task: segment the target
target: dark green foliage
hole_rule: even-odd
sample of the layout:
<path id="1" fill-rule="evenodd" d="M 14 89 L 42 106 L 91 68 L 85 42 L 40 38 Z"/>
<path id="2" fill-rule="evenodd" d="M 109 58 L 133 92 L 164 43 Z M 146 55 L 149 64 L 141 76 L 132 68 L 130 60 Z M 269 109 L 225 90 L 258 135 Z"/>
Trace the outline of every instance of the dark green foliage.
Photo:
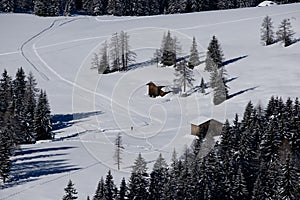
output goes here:
<path id="1" fill-rule="evenodd" d="M 93 198 L 93 200 L 100 200 L 104 199 L 104 194 L 105 196 L 104 191 L 104 181 L 102 176 L 98 184 L 95 194 Z"/>
<path id="2" fill-rule="evenodd" d="M 113 180 L 113 176 L 111 175 L 111 171 L 109 170 L 108 174 L 107 174 L 104 186 L 104 196 L 105 200 L 111 200 L 115 199 L 117 195 L 116 190 L 115 192 L 116 187 Z"/>
<path id="3" fill-rule="evenodd" d="M 217 69 L 221 67 L 223 65 L 224 57 L 223 52 L 220 45 L 218 40 L 215 35 L 214 37 L 213 35 L 212 39 L 209 44 L 206 59 L 206 63 L 205 70 L 210 72 L 213 71 L 214 66 L 218 67 L 217 68 Z"/>
<path id="4" fill-rule="evenodd" d="M 128 199 L 128 190 L 125 179 L 124 177 L 121 182 L 118 196 L 118 200 L 124 200 Z"/>
<path id="5" fill-rule="evenodd" d="M 36 140 L 43 140 L 52 139 L 53 137 L 51 131 L 52 127 L 51 125 L 50 108 L 47 97 L 46 92 L 45 93 L 42 89 L 41 91 L 38 98 L 37 105 L 35 110 L 34 125 L 35 136 Z"/>
<path id="6" fill-rule="evenodd" d="M 63 200 L 71 200 L 79 198 L 77 196 L 77 192 L 75 188 L 74 189 L 74 185 L 70 179 L 67 186 L 64 190 L 65 190 L 65 194 L 62 199 Z"/>
<path id="7" fill-rule="evenodd" d="M 161 64 L 163 64 L 165 66 L 171 66 L 176 64 L 176 56 L 178 52 L 177 50 L 178 48 L 176 38 L 173 38 L 171 35 L 170 31 L 168 31 L 166 35 L 163 36 L 162 44 L 161 47 L 162 47 L 160 51 L 161 51 Z"/>

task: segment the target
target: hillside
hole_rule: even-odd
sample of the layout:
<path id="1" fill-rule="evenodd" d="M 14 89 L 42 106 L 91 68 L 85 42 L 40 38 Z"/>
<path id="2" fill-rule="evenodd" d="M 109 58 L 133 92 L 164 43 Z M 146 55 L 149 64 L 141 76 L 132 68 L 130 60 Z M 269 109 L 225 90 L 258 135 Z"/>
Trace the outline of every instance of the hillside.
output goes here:
<path id="1" fill-rule="evenodd" d="M 27 74 L 32 70 L 41 88 L 45 88 L 49 97 L 53 115 L 63 121 L 65 127 L 56 131 L 56 140 L 21 147 L 23 151 L 16 155 L 13 170 L 13 181 L 5 186 L 1 186 L 0 199 L 40 199 L 60 199 L 63 195 L 63 190 L 69 178 L 73 181 L 81 199 L 94 193 L 97 182 L 110 168 L 118 185 L 121 177 L 129 177 L 130 167 L 140 152 L 149 163 L 148 168 L 151 168 L 160 151 L 169 162 L 174 147 L 179 154 L 194 139 L 190 134 L 190 123 L 202 117 L 215 118 L 221 121 L 228 119 L 232 120 L 235 113 L 242 114 L 245 106 L 250 100 L 256 105 L 260 104 L 264 106 L 272 95 L 295 98 L 299 96 L 300 78 L 299 62 L 300 36 L 300 4 L 287 5 L 173 15 L 144 17 L 114 17 L 110 16 L 92 17 L 87 16 L 44 18 L 31 15 L 15 14 L 0 14 L 0 24 L 4 27 L 0 33 L 0 71 L 6 68 L 11 75 L 15 74 L 17 68 L 22 66 Z M 130 36 L 130 43 L 137 56 L 137 62 L 147 61 L 152 57 L 155 49 L 159 48 L 163 34 L 168 30 L 179 38 L 183 48 L 183 55 L 188 54 L 193 36 L 197 39 L 199 50 L 204 56 L 211 37 L 216 35 L 222 46 L 227 63 L 226 68 L 229 78 L 229 94 L 234 96 L 219 106 L 213 106 L 211 94 L 205 95 L 196 92 L 185 98 L 170 93 L 163 98 L 152 99 L 148 97 L 146 84 L 150 81 L 172 86 L 174 77 L 174 68 L 158 68 L 154 65 L 141 67 L 127 72 L 117 72 L 106 75 L 98 75 L 96 71 L 90 69 L 92 54 L 97 52 L 105 40 L 109 40 L 112 34 L 122 30 L 127 31 Z M 267 14 L 272 18 L 276 29 L 283 18 L 290 18 L 298 42 L 285 48 L 279 42 L 267 47 L 260 45 L 260 27 L 263 19 Z M 118 172 L 113 158 L 114 152 L 114 141 L 118 133 L 122 133 L 124 146 L 122 169 Z M 195 85 L 200 84 L 201 76 L 209 82 L 209 75 L 202 64 L 194 70 L 196 80 Z"/>

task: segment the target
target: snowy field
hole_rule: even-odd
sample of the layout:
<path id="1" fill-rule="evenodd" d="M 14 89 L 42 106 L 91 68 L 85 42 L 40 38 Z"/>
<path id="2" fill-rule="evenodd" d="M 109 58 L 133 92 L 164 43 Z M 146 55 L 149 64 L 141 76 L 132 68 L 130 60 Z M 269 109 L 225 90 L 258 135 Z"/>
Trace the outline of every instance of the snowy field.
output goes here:
<path id="1" fill-rule="evenodd" d="M 0 71 L 6 68 L 10 75 L 14 76 L 17 68 L 22 66 L 27 74 L 32 70 L 40 88 L 46 89 L 53 114 L 63 122 L 64 126 L 55 131 L 56 140 L 30 145 L 24 145 L 14 159 L 12 181 L 4 186 L 0 186 L 0 199 L 41 199 L 45 200 L 60 199 L 64 193 L 63 189 L 71 178 L 80 194 L 78 199 L 86 199 L 87 195 L 93 195 L 101 176 L 106 176 L 107 171 L 111 168 L 116 184 L 122 177 L 129 178 L 131 167 L 139 152 L 148 161 L 150 170 L 160 151 L 169 162 L 174 147 L 180 155 L 186 144 L 190 145 L 193 139 L 190 133 L 190 123 L 204 117 L 217 119 L 223 121 L 228 118 L 231 122 L 236 112 L 241 115 L 246 104 L 251 100 L 256 105 L 260 104 L 264 107 L 272 95 L 295 98 L 299 97 L 300 79 L 300 4 L 276 6 L 162 16 L 140 17 L 114 17 L 110 16 L 92 17 L 87 16 L 44 18 L 31 15 L 17 14 L 0 14 L 0 24 L 2 28 L 0 32 Z M 174 76 L 174 68 L 157 68 L 156 65 L 146 66 L 126 72 L 118 72 L 107 75 L 98 75 L 96 70 L 90 70 L 92 54 L 97 52 L 105 40 L 109 40 L 112 34 L 122 30 L 129 33 L 131 46 L 137 54 L 137 62 L 150 61 L 155 49 L 160 47 L 162 36 L 168 30 L 180 40 L 184 55 L 188 55 L 192 40 L 192 36 L 196 37 L 201 55 L 205 55 L 206 49 L 213 35 L 216 35 L 224 51 L 229 82 L 229 94 L 233 97 L 217 107 L 212 104 L 212 97 L 210 93 L 206 95 L 196 92 L 184 98 L 170 93 L 162 98 L 153 99 L 148 97 L 146 84 L 151 81 L 172 87 Z M 280 42 L 267 47 L 260 44 L 260 28 L 263 19 L 267 14 L 273 19 L 275 31 L 283 18 L 290 18 L 297 42 L 285 49 Z M 118 133 L 122 133 L 124 148 L 123 161 L 119 172 L 113 158 L 114 152 L 114 141 Z M 203 64 L 194 69 L 195 86 L 200 84 L 201 76 L 209 82 L 209 76 Z"/>

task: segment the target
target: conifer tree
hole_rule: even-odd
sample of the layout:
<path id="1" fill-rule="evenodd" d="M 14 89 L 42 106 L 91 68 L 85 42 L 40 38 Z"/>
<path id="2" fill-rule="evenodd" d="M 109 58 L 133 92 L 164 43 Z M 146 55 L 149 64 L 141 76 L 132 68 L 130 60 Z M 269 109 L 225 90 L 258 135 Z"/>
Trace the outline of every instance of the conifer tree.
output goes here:
<path id="1" fill-rule="evenodd" d="M 199 53 L 197 47 L 197 43 L 195 37 L 193 37 L 193 40 L 192 45 L 190 51 L 190 55 L 189 64 L 193 66 L 193 67 L 199 65 L 200 63 Z"/>
<path id="2" fill-rule="evenodd" d="M 101 57 L 98 67 L 98 74 L 102 74 L 110 69 L 109 59 L 108 50 L 108 46 L 106 41 L 105 41 L 102 48 L 101 53 Z"/>
<path id="3" fill-rule="evenodd" d="M 241 168 L 240 167 L 237 173 L 237 174 L 234 179 L 234 182 L 232 190 L 232 195 L 233 199 L 248 200 L 249 198 L 249 193 L 246 184 Z"/>
<path id="4" fill-rule="evenodd" d="M 79 198 L 77 196 L 77 192 L 75 188 L 74 189 L 74 185 L 70 179 L 67 186 L 64 190 L 65 190 L 65 194 L 62 199 L 65 200 L 71 200 Z"/>
<path id="5" fill-rule="evenodd" d="M 119 191 L 118 200 L 124 200 L 128 199 L 128 190 L 125 179 L 124 177 L 121 182 Z"/>
<path id="6" fill-rule="evenodd" d="M 0 80 L 0 111 L 3 113 L 5 113 L 7 110 L 12 101 L 13 94 L 12 79 L 8 74 L 6 70 L 4 70 L 3 74 L 2 72 L 2 77 Z"/>
<path id="7" fill-rule="evenodd" d="M 292 44 L 293 42 L 293 35 L 295 34 L 292 29 L 291 23 L 289 19 L 283 19 L 283 20 L 279 26 L 279 28 L 277 32 L 276 31 L 277 37 L 277 39 L 283 43 L 284 47 L 286 47 Z"/>
<path id="8" fill-rule="evenodd" d="M 263 20 L 263 22 L 261 26 L 261 41 L 262 41 L 265 46 L 266 44 L 266 46 L 274 43 L 274 37 L 273 24 L 272 19 L 268 16 L 266 16 Z"/>
<path id="9" fill-rule="evenodd" d="M 215 35 L 214 37 L 213 35 L 212 39 L 209 44 L 206 59 L 206 63 L 205 70 L 210 72 L 212 71 L 214 66 L 218 66 L 216 67 L 219 68 L 223 65 L 224 57 L 223 52 L 220 45 L 218 40 Z"/>
<path id="10" fill-rule="evenodd" d="M 104 198 L 104 194 L 105 190 L 103 177 L 102 176 L 98 184 L 95 194 L 93 198 L 93 200 L 103 200 Z"/>
<path id="11" fill-rule="evenodd" d="M 155 163 L 153 167 L 153 169 L 150 175 L 150 180 L 149 195 L 149 199 L 162 199 L 164 194 L 162 188 L 164 188 L 166 185 L 168 178 L 167 180 L 168 171 L 167 164 L 165 160 L 162 156 L 161 154 L 160 154 Z"/>
<path id="12" fill-rule="evenodd" d="M 164 35 L 162 42 L 162 46 L 161 50 L 162 54 L 161 53 L 162 57 L 161 63 L 165 66 L 171 66 L 176 64 L 176 45 L 177 47 L 176 43 L 172 37 L 170 31 L 168 31 L 166 35 Z"/>
<path id="13" fill-rule="evenodd" d="M 212 81 L 215 85 L 214 92 L 214 96 L 213 101 L 215 105 L 218 105 L 225 101 L 228 97 L 228 91 L 223 74 L 222 70 L 220 70 L 217 72 L 217 76 L 215 80 L 212 80 Z M 215 71 L 214 72 L 215 74 Z"/>
<path id="14" fill-rule="evenodd" d="M 110 46 L 110 55 L 111 63 L 110 68 L 111 66 L 111 71 L 117 71 L 119 70 L 121 65 L 120 54 L 120 47 L 119 34 L 117 32 L 112 35 Z"/>
<path id="15" fill-rule="evenodd" d="M 113 180 L 113 176 L 111 175 L 111 171 L 109 170 L 107 175 L 106 178 L 104 186 L 104 196 L 105 200 L 114 200 L 116 198 L 117 194 L 115 192 L 116 187 Z"/>
<path id="16" fill-rule="evenodd" d="M 279 188 L 279 199 L 290 200 L 295 199 L 295 200 L 300 198 L 300 188 L 299 179 L 300 175 L 296 168 L 295 167 L 295 163 L 294 159 L 292 159 L 290 155 L 289 155 L 284 165 L 282 166 L 281 171 L 282 172 L 280 177 Z"/>
<path id="17" fill-rule="evenodd" d="M 187 62 L 184 60 L 180 62 L 179 63 L 175 69 L 175 76 L 174 83 L 175 87 L 179 89 L 181 92 L 183 87 L 183 93 L 185 94 L 187 90 L 187 87 L 192 88 L 193 86 L 193 81 L 195 80 L 193 77 L 193 72 L 188 66 Z"/>
<path id="18" fill-rule="evenodd" d="M 148 175 L 147 171 L 146 162 L 142 157 L 140 153 L 135 161 L 134 165 L 132 169 L 131 175 L 129 181 L 129 193 L 128 195 L 129 199 L 143 200 L 148 198 L 148 184 L 149 186 L 148 179 Z"/>
<path id="19" fill-rule="evenodd" d="M 198 87 L 200 87 L 199 92 L 200 92 L 204 94 L 206 91 L 205 92 L 206 86 L 206 85 L 203 78 L 201 78 L 200 86 Z"/>
<path id="20" fill-rule="evenodd" d="M 37 105 L 35 111 L 34 121 L 35 139 L 38 140 L 43 140 L 50 139 L 54 138 L 52 136 L 51 129 L 52 129 L 50 113 L 50 108 L 47 97 L 46 92 L 45 93 L 42 89 L 39 95 Z"/>
<path id="21" fill-rule="evenodd" d="M 25 143 L 29 143 L 34 142 L 34 134 L 33 136 L 34 130 L 34 117 L 36 105 L 36 100 L 37 92 L 39 91 L 36 86 L 37 86 L 36 80 L 31 72 L 30 72 L 27 78 L 26 87 L 25 97 L 24 102 L 25 100 L 25 109 L 24 111 L 26 116 L 24 120 L 25 120 L 26 127 L 25 134 Z"/>
<path id="22" fill-rule="evenodd" d="M 122 70 L 126 70 L 125 71 L 128 69 L 128 65 L 133 62 L 135 61 L 136 53 L 130 50 L 129 40 L 129 36 L 126 32 L 122 31 L 121 30 L 120 37 L 120 48 L 121 60 Z"/>
<path id="23" fill-rule="evenodd" d="M 115 153 L 114 158 L 116 162 L 115 164 L 117 165 L 118 169 L 119 170 L 120 170 L 120 166 L 122 162 L 121 153 L 122 155 L 122 149 L 124 149 L 122 142 L 122 137 L 120 133 L 119 133 L 116 139 L 115 140 Z"/>

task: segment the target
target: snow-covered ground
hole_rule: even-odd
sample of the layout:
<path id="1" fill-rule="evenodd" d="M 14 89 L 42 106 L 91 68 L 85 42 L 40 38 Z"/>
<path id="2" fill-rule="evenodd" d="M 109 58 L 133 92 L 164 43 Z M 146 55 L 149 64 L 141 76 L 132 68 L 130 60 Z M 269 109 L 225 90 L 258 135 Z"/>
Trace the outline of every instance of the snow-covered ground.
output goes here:
<path id="1" fill-rule="evenodd" d="M 166 159 L 170 160 L 173 149 L 180 153 L 194 139 L 190 134 L 190 123 L 202 117 L 215 118 L 221 121 L 228 119 L 232 120 L 236 112 L 241 115 L 248 101 L 265 106 L 268 99 L 273 95 L 295 98 L 299 96 L 300 80 L 300 42 L 300 4 L 253 8 L 162 16 L 140 17 L 114 17 L 110 16 L 92 17 L 87 16 L 44 18 L 31 15 L 15 14 L 0 14 L 0 24 L 2 28 L 0 34 L 0 71 L 6 68 L 13 77 L 17 68 L 22 66 L 26 72 L 33 71 L 40 87 L 46 89 L 51 104 L 52 112 L 56 117 L 64 121 L 64 127 L 55 131 L 57 140 L 22 146 L 23 151 L 14 158 L 12 182 L 0 187 L 0 199 L 58 199 L 63 196 L 64 190 L 69 178 L 73 181 L 81 199 L 85 199 L 87 195 L 93 195 L 98 181 L 111 169 L 117 183 L 123 176 L 127 178 L 130 173 L 130 166 L 140 152 L 149 163 L 149 169 L 160 152 Z M 192 41 L 192 36 L 196 37 L 200 52 L 204 55 L 212 36 L 216 35 L 223 48 L 227 63 L 226 67 L 228 74 L 231 99 L 218 106 L 212 104 L 211 94 L 203 95 L 196 92 L 185 98 L 170 93 L 163 98 L 152 99 L 148 97 L 146 84 L 151 81 L 169 86 L 173 85 L 174 73 L 173 68 L 157 68 L 154 64 L 126 72 L 118 72 L 107 75 L 98 75 L 96 71 L 90 69 L 91 58 L 105 40 L 109 40 L 112 34 L 122 30 L 127 31 L 130 36 L 130 44 L 137 54 L 137 62 L 147 61 L 152 57 L 155 49 L 160 47 L 162 36 L 167 30 L 178 37 L 182 45 L 184 55 L 188 54 Z M 260 45 L 260 28 L 263 19 L 267 14 L 273 19 L 275 30 L 283 18 L 290 18 L 297 42 L 285 49 L 279 42 L 267 47 Z M 114 141 L 118 133 L 122 134 L 124 147 L 122 169 L 117 172 L 114 158 Z M 195 85 L 200 84 L 201 76 L 209 82 L 209 74 L 205 73 L 203 64 L 194 70 L 196 80 Z"/>

